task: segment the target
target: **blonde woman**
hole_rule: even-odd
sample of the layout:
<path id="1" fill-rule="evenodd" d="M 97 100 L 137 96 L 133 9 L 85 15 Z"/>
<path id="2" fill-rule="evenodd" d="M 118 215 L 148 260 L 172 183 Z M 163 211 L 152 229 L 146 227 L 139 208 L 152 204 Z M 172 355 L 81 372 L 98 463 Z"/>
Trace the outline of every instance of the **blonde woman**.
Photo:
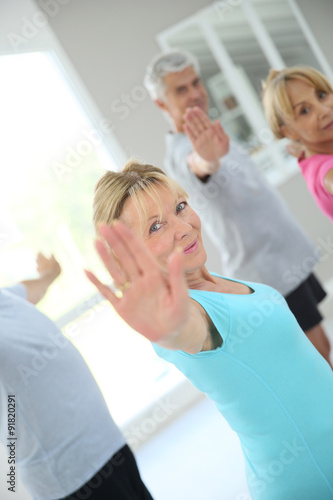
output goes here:
<path id="1" fill-rule="evenodd" d="M 119 292 L 103 284 L 89 270 L 86 275 L 130 326 L 150 340 L 159 355 L 177 366 L 197 388 L 208 395 L 239 436 L 244 454 L 248 484 L 253 500 L 329 500 L 333 499 L 333 376 L 331 368 L 303 333 L 281 294 L 268 286 L 251 282 L 234 280 L 209 272 L 205 266 L 206 254 L 202 240 L 200 219 L 190 206 L 185 191 L 158 168 L 130 162 L 119 172 L 107 172 L 96 185 L 94 205 L 94 221 L 102 239 L 96 239 L 96 247 Z"/>
<path id="2" fill-rule="evenodd" d="M 264 85 L 263 102 L 265 113 L 271 129 L 277 138 L 287 137 L 301 144 L 303 152 L 299 159 L 299 165 L 309 189 L 322 212 L 333 221 L 333 87 L 326 77 L 318 71 L 310 67 L 304 66 L 297 66 L 284 69 L 280 71 L 271 70 Z"/>

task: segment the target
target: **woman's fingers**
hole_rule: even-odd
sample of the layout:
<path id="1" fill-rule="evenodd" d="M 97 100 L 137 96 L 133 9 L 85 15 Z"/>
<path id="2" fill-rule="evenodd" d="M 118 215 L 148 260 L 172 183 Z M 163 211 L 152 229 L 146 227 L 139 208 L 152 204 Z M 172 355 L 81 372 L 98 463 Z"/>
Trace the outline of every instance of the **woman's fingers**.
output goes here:
<path id="1" fill-rule="evenodd" d="M 177 250 L 170 256 L 168 270 L 168 275 L 171 293 L 176 303 L 181 299 L 184 289 L 186 289 L 187 294 L 187 289 L 185 284 L 183 270 L 183 258 L 182 249 Z"/>
<path id="2" fill-rule="evenodd" d="M 133 253 L 130 246 L 126 241 L 126 238 L 122 237 L 116 227 L 119 222 L 115 222 L 111 227 L 104 224 L 99 227 L 99 233 L 106 241 L 116 257 L 118 262 L 118 265 L 126 276 L 131 280 L 141 274 L 141 270 Z M 117 278 L 111 273 L 117 283 L 122 283 L 124 280 L 118 278 L 120 273 L 117 273 Z M 104 263 L 104 258 L 107 258 L 104 251 L 101 257 Z M 113 266 L 113 271 L 115 270 Z"/>
<path id="3" fill-rule="evenodd" d="M 108 286 L 100 282 L 98 278 L 91 272 L 87 270 L 84 270 L 85 273 L 87 277 L 91 282 L 108 301 L 114 306 L 115 306 L 117 301 L 119 300 L 117 297 Z"/>
<path id="4" fill-rule="evenodd" d="M 115 245 L 118 251 L 121 249 L 121 254 L 117 255 L 121 268 L 125 270 L 127 277 L 131 284 L 135 284 L 135 278 L 138 276 L 145 278 L 146 282 L 153 286 L 161 286 L 163 289 L 168 281 L 168 286 L 171 292 L 171 297 L 174 297 L 177 303 L 177 298 L 183 298 L 184 290 L 187 290 L 183 274 L 183 261 L 182 250 L 176 251 L 170 256 L 168 273 L 168 277 L 166 278 L 154 257 L 144 244 L 129 228 L 119 221 L 118 221 L 111 227 L 102 224 L 99 229 L 100 233 L 113 250 Z M 106 267 L 115 281 L 118 282 L 120 275 L 114 261 L 105 245 L 102 241 L 96 240 L 96 247 L 99 254 Z M 129 267 L 137 271 L 139 275 L 134 276 L 128 271 Z"/>
<path id="5" fill-rule="evenodd" d="M 95 247 L 105 266 L 112 278 L 116 285 L 121 285 L 127 281 L 127 277 L 123 269 L 119 265 L 118 261 L 115 258 L 110 252 L 105 245 L 101 240 L 95 240 Z"/>
<path id="6" fill-rule="evenodd" d="M 157 261 L 144 244 L 130 229 L 119 221 L 111 227 L 103 225 L 98 229 L 105 241 L 96 240 L 96 248 L 104 264 L 114 279 L 119 277 L 115 259 L 111 255 L 107 243 L 113 251 L 115 245 L 118 251 L 122 248 L 122 252 L 119 256 L 120 267 L 124 267 L 126 262 L 130 262 L 134 269 L 138 269 L 140 273 L 136 278 L 128 275 L 129 286 L 120 296 L 97 278 L 91 271 L 85 271 L 86 276 L 103 296 L 108 300 L 122 318 L 133 328 L 151 340 L 155 341 L 178 330 L 186 320 L 187 312 L 188 293 L 183 273 L 183 260 L 182 249 L 173 253 L 170 257 L 167 270 L 161 268 Z"/>
<path id="7" fill-rule="evenodd" d="M 100 227 L 100 233 L 106 240 L 111 247 L 111 248 L 115 250 L 115 246 L 121 253 L 116 252 L 117 257 L 122 267 L 130 279 L 138 275 L 147 274 L 154 270 L 158 267 L 155 259 L 151 253 L 146 247 L 144 243 L 124 224 L 120 221 L 116 221 L 111 228 L 104 225 Z"/>

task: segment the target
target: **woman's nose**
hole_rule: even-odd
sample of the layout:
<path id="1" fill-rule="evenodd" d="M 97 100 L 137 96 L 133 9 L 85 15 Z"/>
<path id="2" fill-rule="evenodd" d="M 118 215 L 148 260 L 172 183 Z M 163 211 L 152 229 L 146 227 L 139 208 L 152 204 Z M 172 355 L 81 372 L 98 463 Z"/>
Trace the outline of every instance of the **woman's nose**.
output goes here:
<path id="1" fill-rule="evenodd" d="M 325 118 L 330 111 L 331 111 L 330 109 L 326 104 L 322 103 L 318 103 L 317 108 L 318 117 L 321 119 L 321 118 Z"/>
<path id="2" fill-rule="evenodd" d="M 178 217 L 177 218 L 175 228 L 175 239 L 179 241 L 185 237 L 191 232 L 192 228 L 192 227 L 188 222 L 183 220 Z"/>

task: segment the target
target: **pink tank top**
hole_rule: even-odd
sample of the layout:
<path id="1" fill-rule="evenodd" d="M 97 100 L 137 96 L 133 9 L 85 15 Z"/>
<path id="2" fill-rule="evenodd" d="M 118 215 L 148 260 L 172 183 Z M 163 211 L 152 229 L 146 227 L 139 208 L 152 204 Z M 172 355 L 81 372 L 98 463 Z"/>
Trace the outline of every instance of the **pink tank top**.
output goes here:
<path id="1" fill-rule="evenodd" d="M 307 184 L 308 188 L 312 194 L 317 204 L 323 213 L 333 221 L 333 194 L 330 193 L 325 186 L 324 179 L 329 170 L 333 169 L 333 155 L 317 154 L 305 159 L 299 159 L 298 163 L 300 167 Z"/>

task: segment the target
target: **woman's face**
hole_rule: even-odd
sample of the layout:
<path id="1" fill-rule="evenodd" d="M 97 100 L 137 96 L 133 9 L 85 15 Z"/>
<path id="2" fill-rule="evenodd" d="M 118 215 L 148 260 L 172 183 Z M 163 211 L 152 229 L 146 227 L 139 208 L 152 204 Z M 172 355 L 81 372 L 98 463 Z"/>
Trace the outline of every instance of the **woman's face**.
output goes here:
<path id="1" fill-rule="evenodd" d="M 120 218 L 120 220 L 133 230 L 137 235 L 141 237 L 150 251 L 157 259 L 163 268 L 167 268 L 168 258 L 177 247 L 182 249 L 183 253 L 183 257 L 184 271 L 188 273 L 196 270 L 203 266 L 207 257 L 202 240 L 200 219 L 188 204 L 185 198 L 180 195 L 175 199 L 174 194 L 168 189 L 157 185 L 156 190 L 160 198 L 161 206 L 157 205 L 148 192 L 143 194 L 145 204 L 147 208 L 146 217 L 142 225 L 136 206 L 130 197 L 125 201 Z"/>
<path id="2" fill-rule="evenodd" d="M 294 140 L 298 140 L 310 150 L 316 151 L 319 146 L 333 141 L 333 94 L 321 91 L 301 80 L 291 80 L 287 85 L 287 89 L 295 114 L 294 119 L 288 121 L 283 127 L 285 135 Z"/>

